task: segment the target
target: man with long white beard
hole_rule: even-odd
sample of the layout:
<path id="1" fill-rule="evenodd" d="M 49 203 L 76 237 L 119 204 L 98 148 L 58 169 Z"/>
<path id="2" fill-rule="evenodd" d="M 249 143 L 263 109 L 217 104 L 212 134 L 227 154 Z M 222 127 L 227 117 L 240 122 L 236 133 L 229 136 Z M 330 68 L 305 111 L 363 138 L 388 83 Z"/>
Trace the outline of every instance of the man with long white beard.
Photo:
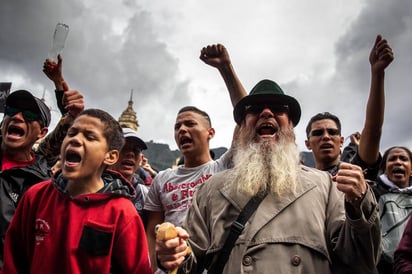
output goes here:
<path id="1" fill-rule="evenodd" d="M 365 182 L 361 168 L 347 163 L 342 163 L 336 176 L 332 177 L 326 172 L 300 165 L 293 129 L 299 122 L 301 111 L 299 104 L 295 98 L 284 94 L 280 87 L 274 82 L 269 80 L 261 80 L 252 90 L 249 95 L 241 99 L 235 107 L 234 114 L 235 120 L 240 127 L 239 136 L 235 145 L 234 168 L 216 174 L 210 178 L 207 184 L 203 184 L 196 193 L 186 219 L 184 228 L 178 228 L 178 237 L 163 241 L 156 241 L 157 260 L 161 267 L 168 269 L 177 268 L 186 273 L 200 273 L 205 269 L 212 273 L 371 273 L 380 254 L 380 227 L 376 201 L 370 189 Z M 232 222 L 239 221 L 238 216 L 250 199 L 258 196 L 263 198 L 256 210 L 244 224 L 227 260 L 223 261 L 223 270 L 216 271 L 217 261 L 224 256 L 222 252 L 226 240 L 233 229 Z M 187 251 L 189 245 L 192 250 L 189 256 Z"/>
<path id="2" fill-rule="evenodd" d="M 242 193 L 254 195 L 260 191 L 269 191 L 277 195 L 282 196 L 287 193 L 294 193 L 296 185 L 297 173 L 299 165 L 299 151 L 294 142 L 295 136 L 292 128 L 280 129 L 277 133 L 278 141 L 273 143 L 268 140 L 264 139 L 260 142 L 254 142 L 254 138 L 255 132 L 250 128 L 240 128 L 239 133 L 239 143 L 236 154 L 234 156 L 234 167 L 229 173 L 233 179 L 237 182 L 237 190 Z M 269 129 L 269 134 L 273 129 Z"/>

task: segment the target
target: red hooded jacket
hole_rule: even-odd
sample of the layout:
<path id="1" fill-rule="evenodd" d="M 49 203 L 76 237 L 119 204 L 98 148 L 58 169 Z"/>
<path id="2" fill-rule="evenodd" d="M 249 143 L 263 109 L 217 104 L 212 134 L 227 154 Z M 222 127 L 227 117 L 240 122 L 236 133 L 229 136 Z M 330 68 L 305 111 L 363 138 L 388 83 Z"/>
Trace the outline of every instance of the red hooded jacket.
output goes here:
<path id="1" fill-rule="evenodd" d="M 118 174 L 114 172 L 108 171 L 102 177 L 105 183 L 105 187 L 97 193 L 71 197 L 64 190 L 68 182 L 59 174 L 51 180 L 40 183 L 31 187 L 22 198 L 6 235 L 3 272 L 8 273 L 114 273 L 151 273 L 145 232 L 140 218 L 130 199 L 135 193 L 133 187 Z"/>

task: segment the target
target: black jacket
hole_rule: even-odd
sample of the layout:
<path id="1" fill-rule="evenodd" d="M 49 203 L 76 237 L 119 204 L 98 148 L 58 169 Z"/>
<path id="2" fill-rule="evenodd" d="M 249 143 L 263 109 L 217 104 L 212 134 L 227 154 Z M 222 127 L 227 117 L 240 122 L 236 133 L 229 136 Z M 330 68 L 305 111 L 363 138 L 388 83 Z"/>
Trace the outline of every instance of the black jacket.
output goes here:
<path id="1" fill-rule="evenodd" d="M 0 268 L 3 262 L 3 250 L 6 231 L 16 209 L 18 201 L 19 201 L 23 193 L 31 186 L 37 183 L 47 180 L 51 177 L 51 171 L 45 158 L 45 157 L 39 154 L 35 154 L 36 160 L 34 163 L 24 167 L 12 168 L 4 171 L 0 171 L 0 231 L 1 235 L 0 248 Z M 1 160 L 2 156 L 0 151 L 0 166 L 2 166 Z"/>
<path id="2" fill-rule="evenodd" d="M 59 157 L 61 144 L 66 134 L 68 129 L 73 122 L 74 118 L 69 115 L 64 115 L 56 126 L 54 130 L 43 139 L 35 151 L 33 151 L 37 160 L 32 164 L 24 167 L 8 169 L 4 171 L 0 168 L 0 231 L 1 236 L 0 243 L 0 270 L 3 264 L 3 250 L 6 231 L 17 206 L 17 204 L 24 192 L 31 186 L 37 183 L 50 179 L 52 174 L 51 167 Z M 2 153 L 0 150 L 0 167 L 2 166 Z M 0 135 L 0 145 L 2 141 L 2 139 Z"/>

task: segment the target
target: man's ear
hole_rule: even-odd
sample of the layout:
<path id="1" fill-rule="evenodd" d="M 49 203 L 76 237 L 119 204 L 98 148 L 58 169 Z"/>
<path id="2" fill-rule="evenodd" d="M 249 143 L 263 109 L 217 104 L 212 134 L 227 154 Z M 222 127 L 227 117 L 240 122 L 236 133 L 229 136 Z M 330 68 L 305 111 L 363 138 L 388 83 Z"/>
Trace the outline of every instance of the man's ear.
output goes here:
<path id="1" fill-rule="evenodd" d="M 309 140 L 305 140 L 305 144 L 308 150 L 311 150 L 311 148 Z"/>
<path id="2" fill-rule="evenodd" d="M 214 137 L 215 133 L 215 132 L 214 128 L 209 128 L 208 133 L 208 140 L 212 139 Z"/>
<path id="3" fill-rule="evenodd" d="M 114 164 L 118 161 L 119 157 L 119 151 L 114 149 L 107 152 L 106 153 L 104 161 L 104 165 L 105 164 L 109 166 L 110 166 Z"/>
<path id="4" fill-rule="evenodd" d="M 340 138 L 340 148 L 342 148 L 344 143 L 344 138 L 342 135 Z"/>
<path id="5" fill-rule="evenodd" d="M 48 132 L 48 128 L 47 127 L 43 127 L 45 128 L 42 128 L 39 134 L 38 133 L 37 139 L 41 139 L 46 136 Z"/>

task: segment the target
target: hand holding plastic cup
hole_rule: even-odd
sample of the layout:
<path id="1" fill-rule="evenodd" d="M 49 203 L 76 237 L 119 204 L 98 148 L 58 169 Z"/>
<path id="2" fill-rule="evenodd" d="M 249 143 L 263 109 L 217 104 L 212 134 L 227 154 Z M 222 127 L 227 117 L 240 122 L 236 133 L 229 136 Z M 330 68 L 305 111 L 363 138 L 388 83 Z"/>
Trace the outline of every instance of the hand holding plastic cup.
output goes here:
<path id="1" fill-rule="evenodd" d="M 69 26 L 63 23 L 58 23 L 56 26 L 53 37 L 53 44 L 51 49 L 48 54 L 48 58 L 52 60 L 57 63 L 58 61 L 57 57 L 62 51 L 65 45 L 69 30 Z"/>

